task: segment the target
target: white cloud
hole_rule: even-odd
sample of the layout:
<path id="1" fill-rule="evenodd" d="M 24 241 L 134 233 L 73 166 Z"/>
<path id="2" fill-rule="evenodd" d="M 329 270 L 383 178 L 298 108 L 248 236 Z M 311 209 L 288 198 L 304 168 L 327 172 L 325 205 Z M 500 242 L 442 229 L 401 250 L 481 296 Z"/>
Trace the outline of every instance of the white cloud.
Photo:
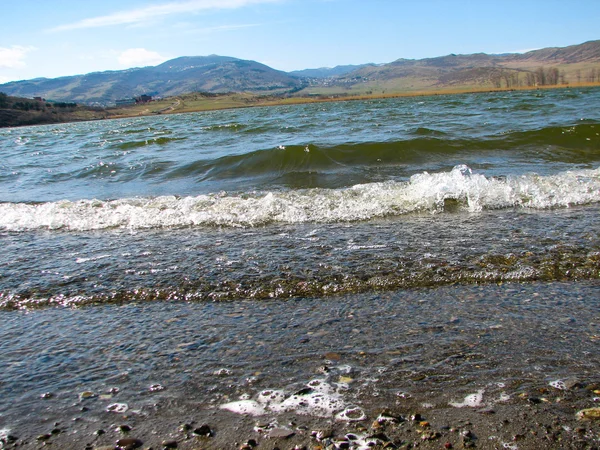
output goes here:
<path id="1" fill-rule="evenodd" d="M 80 21 L 63 25 L 51 29 L 48 31 L 63 31 L 79 29 L 97 28 L 102 27 L 118 25 L 137 25 L 150 20 L 171 15 L 198 12 L 214 9 L 235 9 L 254 4 L 271 3 L 278 2 L 282 0 L 187 0 L 189 1 L 167 3 L 150 6 L 138 9 L 122 11 L 107 15 L 84 19 Z"/>
<path id="2" fill-rule="evenodd" d="M 142 48 L 134 48 L 123 51 L 118 57 L 118 62 L 123 66 L 131 67 L 138 66 L 156 65 L 166 61 L 168 58 L 160 55 L 159 53 Z"/>
<path id="3" fill-rule="evenodd" d="M 28 52 L 35 50 L 35 47 L 13 46 L 9 48 L 4 47 L 0 47 L 0 68 L 4 68 L 15 69 L 22 68 L 26 66 L 26 64 L 24 60 Z"/>

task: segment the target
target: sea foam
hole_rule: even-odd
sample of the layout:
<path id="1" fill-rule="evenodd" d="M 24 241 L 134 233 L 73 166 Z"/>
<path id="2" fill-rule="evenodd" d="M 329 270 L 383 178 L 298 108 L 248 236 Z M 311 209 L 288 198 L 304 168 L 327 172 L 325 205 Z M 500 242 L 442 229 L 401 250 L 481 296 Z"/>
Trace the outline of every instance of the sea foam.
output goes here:
<path id="1" fill-rule="evenodd" d="M 282 224 L 351 222 L 418 212 L 435 213 L 460 210 L 474 212 L 490 209 L 519 208 L 544 209 L 566 207 L 600 202 L 600 168 L 576 170 L 545 176 L 534 174 L 496 178 L 474 173 L 467 166 L 461 165 L 448 172 L 432 173 L 424 172 L 414 175 L 406 182 L 392 181 L 357 185 L 342 189 L 309 189 L 285 191 L 211 194 L 185 197 L 163 196 L 152 198 L 128 198 L 104 201 L 96 200 L 60 201 L 37 204 L 19 203 L 0 203 L 0 230 L 23 231 L 39 229 L 85 231 L 117 228 L 134 230 L 160 228 L 206 226 L 253 227 L 276 223 Z"/>
<path id="2" fill-rule="evenodd" d="M 237 401 L 222 404 L 219 408 L 240 414 L 258 416 L 269 413 L 280 413 L 293 411 L 298 414 L 322 417 L 330 417 L 334 416 L 337 421 L 361 421 L 366 417 L 364 412 L 360 407 L 347 404 L 339 390 L 324 380 L 316 379 L 307 383 L 306 388 L 292 394 L 288 394 L 281 390 L 266 390 L 261 392 L 252 399 L 243 398 Z"/>

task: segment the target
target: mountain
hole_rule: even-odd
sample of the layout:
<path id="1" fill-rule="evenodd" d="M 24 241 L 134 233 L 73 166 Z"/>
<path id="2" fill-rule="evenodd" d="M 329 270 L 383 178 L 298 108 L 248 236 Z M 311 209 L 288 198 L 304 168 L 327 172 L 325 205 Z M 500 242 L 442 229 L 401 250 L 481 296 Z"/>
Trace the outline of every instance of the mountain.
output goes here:
<path id="1" fill-rule="evenodd" d="M 418 60 L 400 59 L 387 64 L 366 66 L 337 77 L 332 80 L 324 80 L 319 83 L 312 82 L 309 89 L 312 93 L 333 94 L 348 94 L 364 92 L 394 92 L 458 88 L 493 88 L 575 83 L 600 81 L 600 39 L 566 47 L 540 49 L 521 54 L 513 53 L 499 55 L 480 53 L 465 55 L 452 54 L 433 58 L 427 58 Z"/>
<path id="2" fill-rule="evenodd" d="M 297 90 L 304 86 L 300 79 L 257 62 L 222 56 L 212 55 L 195 57 L 180 57 L 155 66 L 116 71 L 101 72 L 50 79 L 42 78 L 12 82 L 0 85 L 0 91 L 9 95 L 25 97 L 42 97 L 56 101 L 63 101 L 107 104 L 120 99 L 149 94 L 164 96 L 172 96 L 197 91 L 216 93 L 230 92 L 279 93 Z"/>
<path id="3" fill-rule="evenodd" d="M 587 62 L 593 62 L 597 63 L 600 59 L 600 40 L 589 41 L 582 44 L 563 47 L 554 47 L 531 51 L 523 54 L 508 55 L 508 59 L 516 61 L 533 61 L 537 63 L 543 62 L 547 64 L 571 64 Z"/>
<path id="4" fill-rule="evenodd" d="M 313 69 L 308 69 L 293 71 L 289 72 L 289 74 L 299 77 L 308 78 L 327 78 L 340 76 L 368 66 L 375 66 L 375 64 L 369 63 L 370 64 L 354 65 L 339 65 L 332 68 L 325 67 Z"/>
<path id="5" fill-rule="evenodd" d="M 589 82 L 600 82 L 600 39 L 577 45 L 536 50 L 521 54 L 513 53 L 499 55 L 480 53 L 465 55 L 454 54 L 417 60 L 401 59 L 385 64 L 372 64 L 341 66 L 331 68 L 309 69 L 288 73 L 276 70 L 258 62 L 219 55 L 183 57 L 173 59 L 157 66 L 95 73 L 51 79 L 41 78 L 0 84 L 0 91 L 12 96 L 29 97 L 41 97 L 56 101 L 106 105 L 116 101 L 148 94 L 163 97 L 180 95 L 192 92 L 218 93 L 233 92 L 245 92 L 257 94 L 282 94 L 299 96 L 328 95 L 378 94 L 423 91 L 427 90 L 507 88 Z"/>

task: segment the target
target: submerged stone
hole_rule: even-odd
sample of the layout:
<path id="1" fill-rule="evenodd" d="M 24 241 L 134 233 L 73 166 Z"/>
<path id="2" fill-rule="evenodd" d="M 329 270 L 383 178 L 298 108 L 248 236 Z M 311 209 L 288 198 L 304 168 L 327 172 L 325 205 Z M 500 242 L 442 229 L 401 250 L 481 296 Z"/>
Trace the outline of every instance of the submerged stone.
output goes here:
<path id="1" fill-rule="evenodd" d="M 286 439 L 294 435 L 294 431 L 291 430 L 286 428 L 274 428 L 269 431 L 268 436 L 270 438 L 279 438 Z"/>
<path id="2" fill-rule="evenodd" d="M 590 408 L 581 410 L 576 414 L 579 419 L 584 420 L 600 420 L 600 407 L 596 407 L 594 408 Z"/>
<path id="3" fill-rule="evenodd" d="M 204 424 L 199 427 L 195 429 L 194 430 L 194 434 L 201 436 L 205 436 L 210 437 L 214 434 L 213 433 L 211 429 L 207 424 Z"/>
<path id="4" fill-rule="evenodd" d="M 83 391 L 83 392 L 79 394 L 80 401 L 81 400 L 97 397 L 96 396 L 96 394 L 90 391 Z"/>
<path id="5" fill-rule="evenodd" d="M 142 446 L 144 444 L 139 439 L 131 438 L 123 438 L 116 441 L 116 445 L 118 449 L 126 450 L 130 450 L 138 448 Z"/>

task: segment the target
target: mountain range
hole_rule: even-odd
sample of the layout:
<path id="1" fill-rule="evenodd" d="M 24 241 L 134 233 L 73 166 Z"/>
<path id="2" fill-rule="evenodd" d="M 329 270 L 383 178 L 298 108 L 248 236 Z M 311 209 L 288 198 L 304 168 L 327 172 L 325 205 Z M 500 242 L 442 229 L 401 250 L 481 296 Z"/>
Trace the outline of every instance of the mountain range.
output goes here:
<path id="1" fill-rule="evenodd" d="M 229 92 L 250 92 L 255 94 L 314 95 L 353 94 L 380 92 L 385 93 L 456 88 L 469 88 L 532 86 L 544 84 L 562 84 L 600 81 L 600 39 L 566 47 L 546 48 L 525 53 L 451 55 L 422 59 L 401 59 L 385 64 L 371 64 L 342 66 L 287 72 L 279 71 L 258 62 L 219 55 L 182 57 L 170 60 L 159 65 L 118 71 L 107 71 L 49 79 L 43 78 L 11 82 L 0 85 L 0 91 L 12 96 L 27 97 L 41 97 L 55 101 L 105 105 L 144 94 L 165 97 L 194 92 L 220 93 Z"/>

